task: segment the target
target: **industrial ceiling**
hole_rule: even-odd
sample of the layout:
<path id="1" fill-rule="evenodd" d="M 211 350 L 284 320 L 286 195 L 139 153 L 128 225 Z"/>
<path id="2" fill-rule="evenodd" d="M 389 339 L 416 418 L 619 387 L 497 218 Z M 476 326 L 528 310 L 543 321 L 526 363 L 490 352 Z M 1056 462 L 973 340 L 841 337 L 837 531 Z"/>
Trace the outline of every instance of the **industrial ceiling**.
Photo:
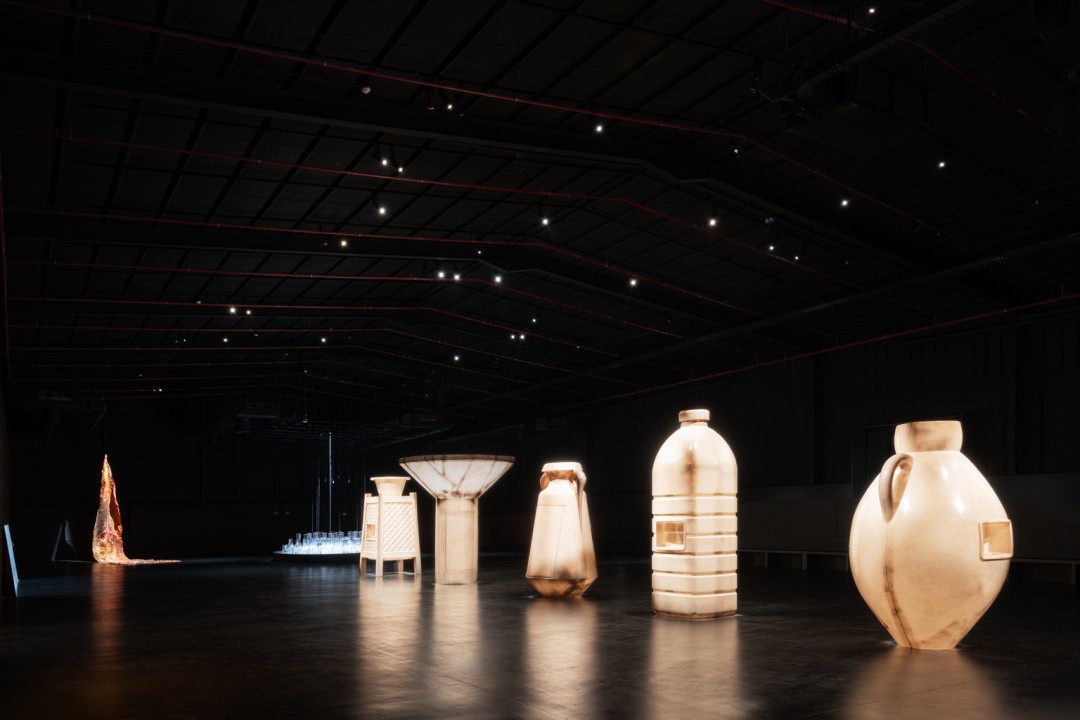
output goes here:
<path id="1" fill-rule="evenodd" d="M 0 127 L 6 383 L 8 404 L 28 411 L 74 406 L 92 417 L 112 403 L 201 397 L 227 408 L 244 432 L 287 438 L 336 429 L 371 447 L 452 428 L 459 432 L 591 412 L 665 392 L 688 390 L 746 370 L 900 338 L 960 332 L 1078 311 L 1080 294 L 1080 10 L 1077 3 L 987 1 L 910 3 L 647 0 L 403 0 L 383 3 L 324 0 L 0 2 Z"/>

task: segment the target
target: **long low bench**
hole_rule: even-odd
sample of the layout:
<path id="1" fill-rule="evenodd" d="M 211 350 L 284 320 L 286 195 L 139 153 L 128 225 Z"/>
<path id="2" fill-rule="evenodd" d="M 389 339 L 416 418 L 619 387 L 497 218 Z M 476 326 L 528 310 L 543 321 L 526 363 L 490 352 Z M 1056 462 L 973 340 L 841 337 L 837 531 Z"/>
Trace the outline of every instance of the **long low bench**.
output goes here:
<path id="1" fill-rule="evenodd" d="M 778 567 L 804 570 L 819 569 L 846 572 L 850 571 L 847 553 L 834 551 L 815 551 L 760 549 L 748 549 L 740 548 L 738 552 L 742 559 L 740 564 L 751 567 Z M 1027 558 L 1015 558 L 1011 560 L 1010 579 L 1019 581 L 1050 582 L 1077 585 L 1080 564 L 1080 560 Z"/>

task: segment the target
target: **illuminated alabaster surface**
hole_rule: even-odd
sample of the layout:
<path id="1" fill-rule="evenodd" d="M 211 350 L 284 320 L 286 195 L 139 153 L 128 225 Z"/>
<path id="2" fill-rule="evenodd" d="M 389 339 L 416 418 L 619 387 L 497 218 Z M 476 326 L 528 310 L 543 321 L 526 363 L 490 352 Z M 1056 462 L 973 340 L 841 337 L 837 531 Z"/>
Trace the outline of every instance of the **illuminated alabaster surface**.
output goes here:
<path id="1" fill-rule="evenodd" d="M 544 464 L 540 481 L 541 492 L 538 501 L 528 562 L 526 577 L 542 596 L 552 598 L 576 598 L 581 596 L 598 577 L 587 500 L 584 488 L 586 477 L 581 465 L 575 461 Z"/>
<path id="2" fill-rule="evenodd" d="M 976 467 L 961 453 L 962 427 L 957 421 L 913 422 L 897 426 L 893 439 L 897 453 L 889 458 L 860 501 L 853 518 L 849 546 L 850 568 L 858 589 L 877 618 L 900 646 L 923 649 L 947 649 L 955 647 L 995 600 L 1005 580 L 1013 550 L 1012 525 L 995 493 Z"/>
<path id="3" fill-rule="evenodd" d="M 99 563 L 129 565 L 149 563 L 178 562 L 171 560 L 155 560 L 131 559 L 126 556 L 123 545 L 123 531 L 115 481 L 106 454 L 101 473 L 101 482 L 99 494 L 99 505 L 95 521 L 92 549 L 93 558 Z"/>
<path id="4" fill-rule="evenodd" d="M 653 515 L 652 608 L 658 614 L 684 618 L 709 618 L 735 614 L 737 606 L 737 469 L 735 457 L 725 440 L 708 426 L 710 412 L 704 408 L 679 412 L 680 428 L 665 441 L 655 459 L 652 470 Z"/>
<path id="5" fill-rule="evenodd" d="M 436 584 L 470 584 L 476 582 L 478 563 L 478 500 L 513 464 L 514 458 L 509 456 L 462 454 L 458 455 L 430 455 L 401 458 L 399 462 L 406 472 L 436 499 L 435 567 Z"/>
<path id="6" fill-rule="evenodd" d="M 395 560 L 398 574 L 403 573 L 405 560 L 412 560 L 413 575 L 420 575 L 422 570 L 418 530 L 417 497 L 415 492 L 403 496 L 402 491 L 409 478 L 405 476 L 380 476 L 371 478 L 377 489 L 377 495 L 365 493 L 363 512 L 363 539 L 359 565 L 361 575 L 366 575 L 367 560 L 375 560 L 375 577 L 382 577 L 384 562 Z"/>

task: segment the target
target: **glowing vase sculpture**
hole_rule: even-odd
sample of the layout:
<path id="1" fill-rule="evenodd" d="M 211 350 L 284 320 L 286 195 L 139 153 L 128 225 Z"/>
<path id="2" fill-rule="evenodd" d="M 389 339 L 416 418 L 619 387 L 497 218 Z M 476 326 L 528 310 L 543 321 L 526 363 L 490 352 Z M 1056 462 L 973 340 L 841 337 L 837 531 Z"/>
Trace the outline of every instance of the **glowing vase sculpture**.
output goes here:
<path id="1" fill-rule="evenodd" d="M 680 429 L 667 439 L 656 456 L 652 471 L 653 506 L 652 606 L 654 613 L 685 618 L 708 618 L 735 614 L 737 607 L 737 467 L 735 457 L 725 440 L 708 426 L 709 410 L 697 409 L 679 412 Z"/>
<path id="2" fill-rule="evenodd" d="M 956 646 L 995 600 L 1005 580 L 1013 550 L 1012 525 L 994 491 L 972 463 L 961 453 L 962 429 L 957 421 L 914 422 L 897 426 L 893 439 L 897 454 L 889 458 L 860 501 L 853 519 L 849 544 L 850 569 L 860 593 L 878 619 L 900 646 L 927 649 L 948 649 Z"/>
<path id="3" fill-rule="evenodd" d="M 478 556 L 478 499 L 488 489 L 511 467 L 514 461 L 514 457 L 491 455 L 429 455 L 401 458 L 399 462 L 406 472 L 436 499 L 435 566 L 436 584 L 471 584 L 477 582 Z"/>
<path id="4" fill-rule="evenodd" d="M 540 481 L 541 492 L 539 496 L 527 569 L 526 577 L 542 596 L 553 598 L 576 598 L 581 596 L 598 577 L 587 500 L 584 490 L 586 477 L 580 464 L 575 462 L 545 463 Z"/>
<path id="5" fill-rule="evenodd" d="M 365 494 L 363 514 L 363 536 L 360 555 L 360 575 L 366 574 L 366 564 L 369 559 L 375 561 L 375 577 L 382 577 L 384 561 L 396 561 L 398 573 L 403 573 L 405 560 L 412 560 L 414 575 L 421 575 L 421 565 L 417 515 L 416 494 L 402 495 L 403 487 L 409 478 L 400 476 L 382 476 L 371 478 L 377 489 L 377 495 Z"/>
<path id="6" fill-rule="evenodd" d="M 115 482 L 112 474 L 107 455 L 105 456 L 101 472 L 101 481 L 99 495 L 99 505 L 95 521 L 92 545 L 92 555 L 98 563 L 129 564 L 133 562 L 125 555 L 122 536 L 123 532 Z"/>

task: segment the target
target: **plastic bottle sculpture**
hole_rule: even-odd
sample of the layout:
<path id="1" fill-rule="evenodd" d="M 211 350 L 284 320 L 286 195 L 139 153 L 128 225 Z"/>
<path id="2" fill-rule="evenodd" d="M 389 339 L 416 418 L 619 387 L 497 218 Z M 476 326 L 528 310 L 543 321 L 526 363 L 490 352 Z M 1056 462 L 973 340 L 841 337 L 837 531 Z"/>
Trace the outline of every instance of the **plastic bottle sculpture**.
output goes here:
<path id="1" fill-rule="evenodd" d="M 696 409 L 679 412 L 680 427 L 662 446 L 655 459 L 652 471 L 653 506 L 652 607 L 655 613 L 686 618 L 708 618 L 734 614 L 737 607 L 737 467 L 735 457 L 725 440 L 708 426 L 709 410 Z"/>
<path id="2" fill-rule="evenodd" d="M 95 521 L 92 548 L 93 558 L 100 563 L 123 564 L 133 563 L 125 554 L 123 544 L 121 519 L 115 483 L 108 460 L 108 455 L 105 456 L 101 472 L 101 482 L 99 494 L 99 505 Z"/>
<path id="3" fill-rule="evenodd" d="M 995 600 L 1005 580 L 1013 550 L 1012 526 L 999 499 L 974 465 L 961 453 L 962 431 L 959 421 L 933 421 L 897 425 L 894 436 L 896 454 L 889 458 L 860 501 L 853 518 L 849 546 L 851 571 L 862 597 L 899 646 L 926 649 L 954 648 Z"/>
<path id="4" fill-rule="evenodd" d="M 586 477 L 580 464 L 575 462 L 558 462 L 543 465 L 540 481 L 541 492 L 539 496 L 527 569 L 526 577 L 542 596 L 552 598 L 579 598 L 598 577 L 587 500 L 584 490 Z"/>

